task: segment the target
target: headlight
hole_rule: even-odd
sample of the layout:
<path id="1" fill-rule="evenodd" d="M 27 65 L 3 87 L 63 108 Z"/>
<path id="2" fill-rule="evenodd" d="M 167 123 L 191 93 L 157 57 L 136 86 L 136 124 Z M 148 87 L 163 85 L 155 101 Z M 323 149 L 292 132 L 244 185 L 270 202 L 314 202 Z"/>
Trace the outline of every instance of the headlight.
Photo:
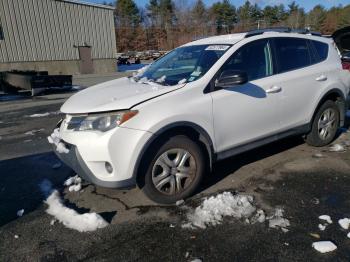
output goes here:
<path id="1" fill-rule="evenodd" d="M 108 113 L 102 114 L 96 114 L 84 116 L 72 116 L 67 123 L 67 130 L 83 131 L 92 130 L 96 130 L 104 132 L 112 129 L 122 124 L 136 115 L 139 111 L 121 111 L 119 112 Z"/>

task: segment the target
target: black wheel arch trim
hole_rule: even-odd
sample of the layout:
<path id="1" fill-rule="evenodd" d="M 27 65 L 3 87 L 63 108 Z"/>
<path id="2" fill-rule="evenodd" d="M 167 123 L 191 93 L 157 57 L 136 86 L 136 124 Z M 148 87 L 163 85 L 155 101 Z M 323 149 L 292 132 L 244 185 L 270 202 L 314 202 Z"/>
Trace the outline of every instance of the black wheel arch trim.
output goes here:
<path id="1" fill-rule="evenodd" d="M 175 122 L 165 126 L 161 128 L 151 136 L 148 140 L 143 146 L 138 156 L 134 167 L 133 174 L 133 179 L 137 179 L 138 174 L 141 163 L 144 156 L 150 145 L 158 139 L 162 135 L 169 131 L 174 130 L 177 128 L 190 128 L 195 130 L 199 135 L 198 140 L 204 144 L 208 153 L 210 169 L 212 168 L 212 165 L 215 160 L 215 154 L 214 149 L 213 142 L 211 138 L 204 128 L 192 122 L 184 121 L 178 121 L 180 122 Z"/>

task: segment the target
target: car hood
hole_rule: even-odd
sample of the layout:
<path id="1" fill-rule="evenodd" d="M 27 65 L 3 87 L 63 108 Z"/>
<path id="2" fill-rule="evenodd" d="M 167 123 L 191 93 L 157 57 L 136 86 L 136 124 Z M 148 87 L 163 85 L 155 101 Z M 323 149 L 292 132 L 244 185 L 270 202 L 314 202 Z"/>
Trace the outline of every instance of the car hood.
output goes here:
<path id="1" fill-rule="evenodd" d="M 339 29 L 332 34 L 332 37 L 337 45 L 339 49 L 342 53 L 350 51 L 350 26 Z"/>
<path id="2" fill-rule="evenodd" d="M 101 112 L 129 109 L 135 105 L 151 99 L 160 96 L 178 89 L 184 86 L 185 84 L 173 86 L 164 86 L 153 83 L 137 83 L 129 78 L 126 77 L 102 83 L 97 85 L 83 90 L 72 96 L 65 102 L 61 108 L 61 112 L 69 114 L 79 114 Z"/>

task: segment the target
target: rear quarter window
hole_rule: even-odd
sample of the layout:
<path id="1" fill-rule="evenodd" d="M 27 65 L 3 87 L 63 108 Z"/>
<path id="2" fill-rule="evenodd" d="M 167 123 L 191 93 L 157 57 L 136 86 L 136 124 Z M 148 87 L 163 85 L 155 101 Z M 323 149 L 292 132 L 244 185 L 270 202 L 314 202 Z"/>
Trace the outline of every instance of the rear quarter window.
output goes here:
<path id="1" fill-rule="evenodd" d="M 312 39 L 311 44 L 314 48 L 315 54 L 315 62 L 318 63 L 326 60 L 328 56 L 329 47 L 328 44 L 321 42 L 313 40 Z"/>

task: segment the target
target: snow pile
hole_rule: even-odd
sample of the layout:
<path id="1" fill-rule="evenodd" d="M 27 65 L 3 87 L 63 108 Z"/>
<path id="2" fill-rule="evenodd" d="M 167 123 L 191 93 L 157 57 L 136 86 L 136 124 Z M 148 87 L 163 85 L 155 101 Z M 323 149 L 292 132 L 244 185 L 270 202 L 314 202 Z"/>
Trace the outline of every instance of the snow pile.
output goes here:
<path id="1" fill-rule="evenodd" d="M 69 151 L 66 147 L 61 141 L 60 134 L 59 135 L 59 130 L 60 129 L 56 128 L 51 135 L 47 138 L 50 144 L 54 144 L 56 146 L 56 150 L 60 153 L 69 153 Z"/>
<path id="2" fill-rule="evenodd" d="M 64 206 L 57 190 L 54 190 L 45 202 L 48 206 L 47 213 L 53 216 L 64 225 L 68 228 L 78 230 L 76 231 L 83 232 L 94 231 L 100 228 L 105 228 L 108 224 L 101 216 L 95 213 L 91 213 L 79 214 L 74 210 L 71 209 Z"/>
<path id="3" fill-rule="evenodd" d="M 290 226 L 290 224 L 289 220 L 283 217 L 284 210 L 280 208 L 276 208 L 274 213 L 272 216 L 268 217 L 269 223 L 269 227 L 272 228 L 280 228 L 283 232 L 287 232 L 290 231 L 286 228 Z"/>
<path id="4" fill-rule="evenodd" d="M 312 247 L 316 250 L 321 253 L 324 253 L 331 252 L 337 249 L 337 247 L 333 242 L 329 241 L 317 241 L 319 242 L 314 242 L 312 245 Z"/>
<path id="5" fill-rule="evenodd" d="M 252 216 L 257 209 L 252 205 L 253 197 L 248 195 L 241 195 L 239 194 L 235 195 L 230 192 L 224 192 L 224 193 L 214 196 L 205 199 L 202 204 L 195 209 L 194 212 L 189 213 L 187 216 L 189 222 L 182 227 L 189 228 L 198 227 L 203 229 L 207 227 L 207 226 L 220 224 L 225 216 L 230 216 L 236 218 L 248 218 Z"/>
<path id="6" fill-rule="evenodd" d="M 348 218 L 345 218 L 338 220 L 339 225 L 343 228 L 343 229 L 348 230 L 350 226 L 350 219 Z"/>
<path id="7" fill-rule="evenodd" d="M 82 180 L 77 174 L 76 176 L 68 178 L 64 183 L 64 186 L 70 187 L 67 189 L 71 192 L 73 191 L 77 192 L 80 191 L 82 186 L 81 187 Z"/>
<path id="8" fill-rule="evenodd" d="M 333 222 L 330 216 L 328 215 L 320 215 L 319 218 L 320 220 L 324 220 L 325 221 L 329 224 L 332 224 Z"/>
<path id="9" fill-rule="evenodd" d="M 329 151 L 332 152 L 343 152 L 345 151 L 345 147 L 343 145 L 339 144 L 335 144 L 329 148 Z"/>

